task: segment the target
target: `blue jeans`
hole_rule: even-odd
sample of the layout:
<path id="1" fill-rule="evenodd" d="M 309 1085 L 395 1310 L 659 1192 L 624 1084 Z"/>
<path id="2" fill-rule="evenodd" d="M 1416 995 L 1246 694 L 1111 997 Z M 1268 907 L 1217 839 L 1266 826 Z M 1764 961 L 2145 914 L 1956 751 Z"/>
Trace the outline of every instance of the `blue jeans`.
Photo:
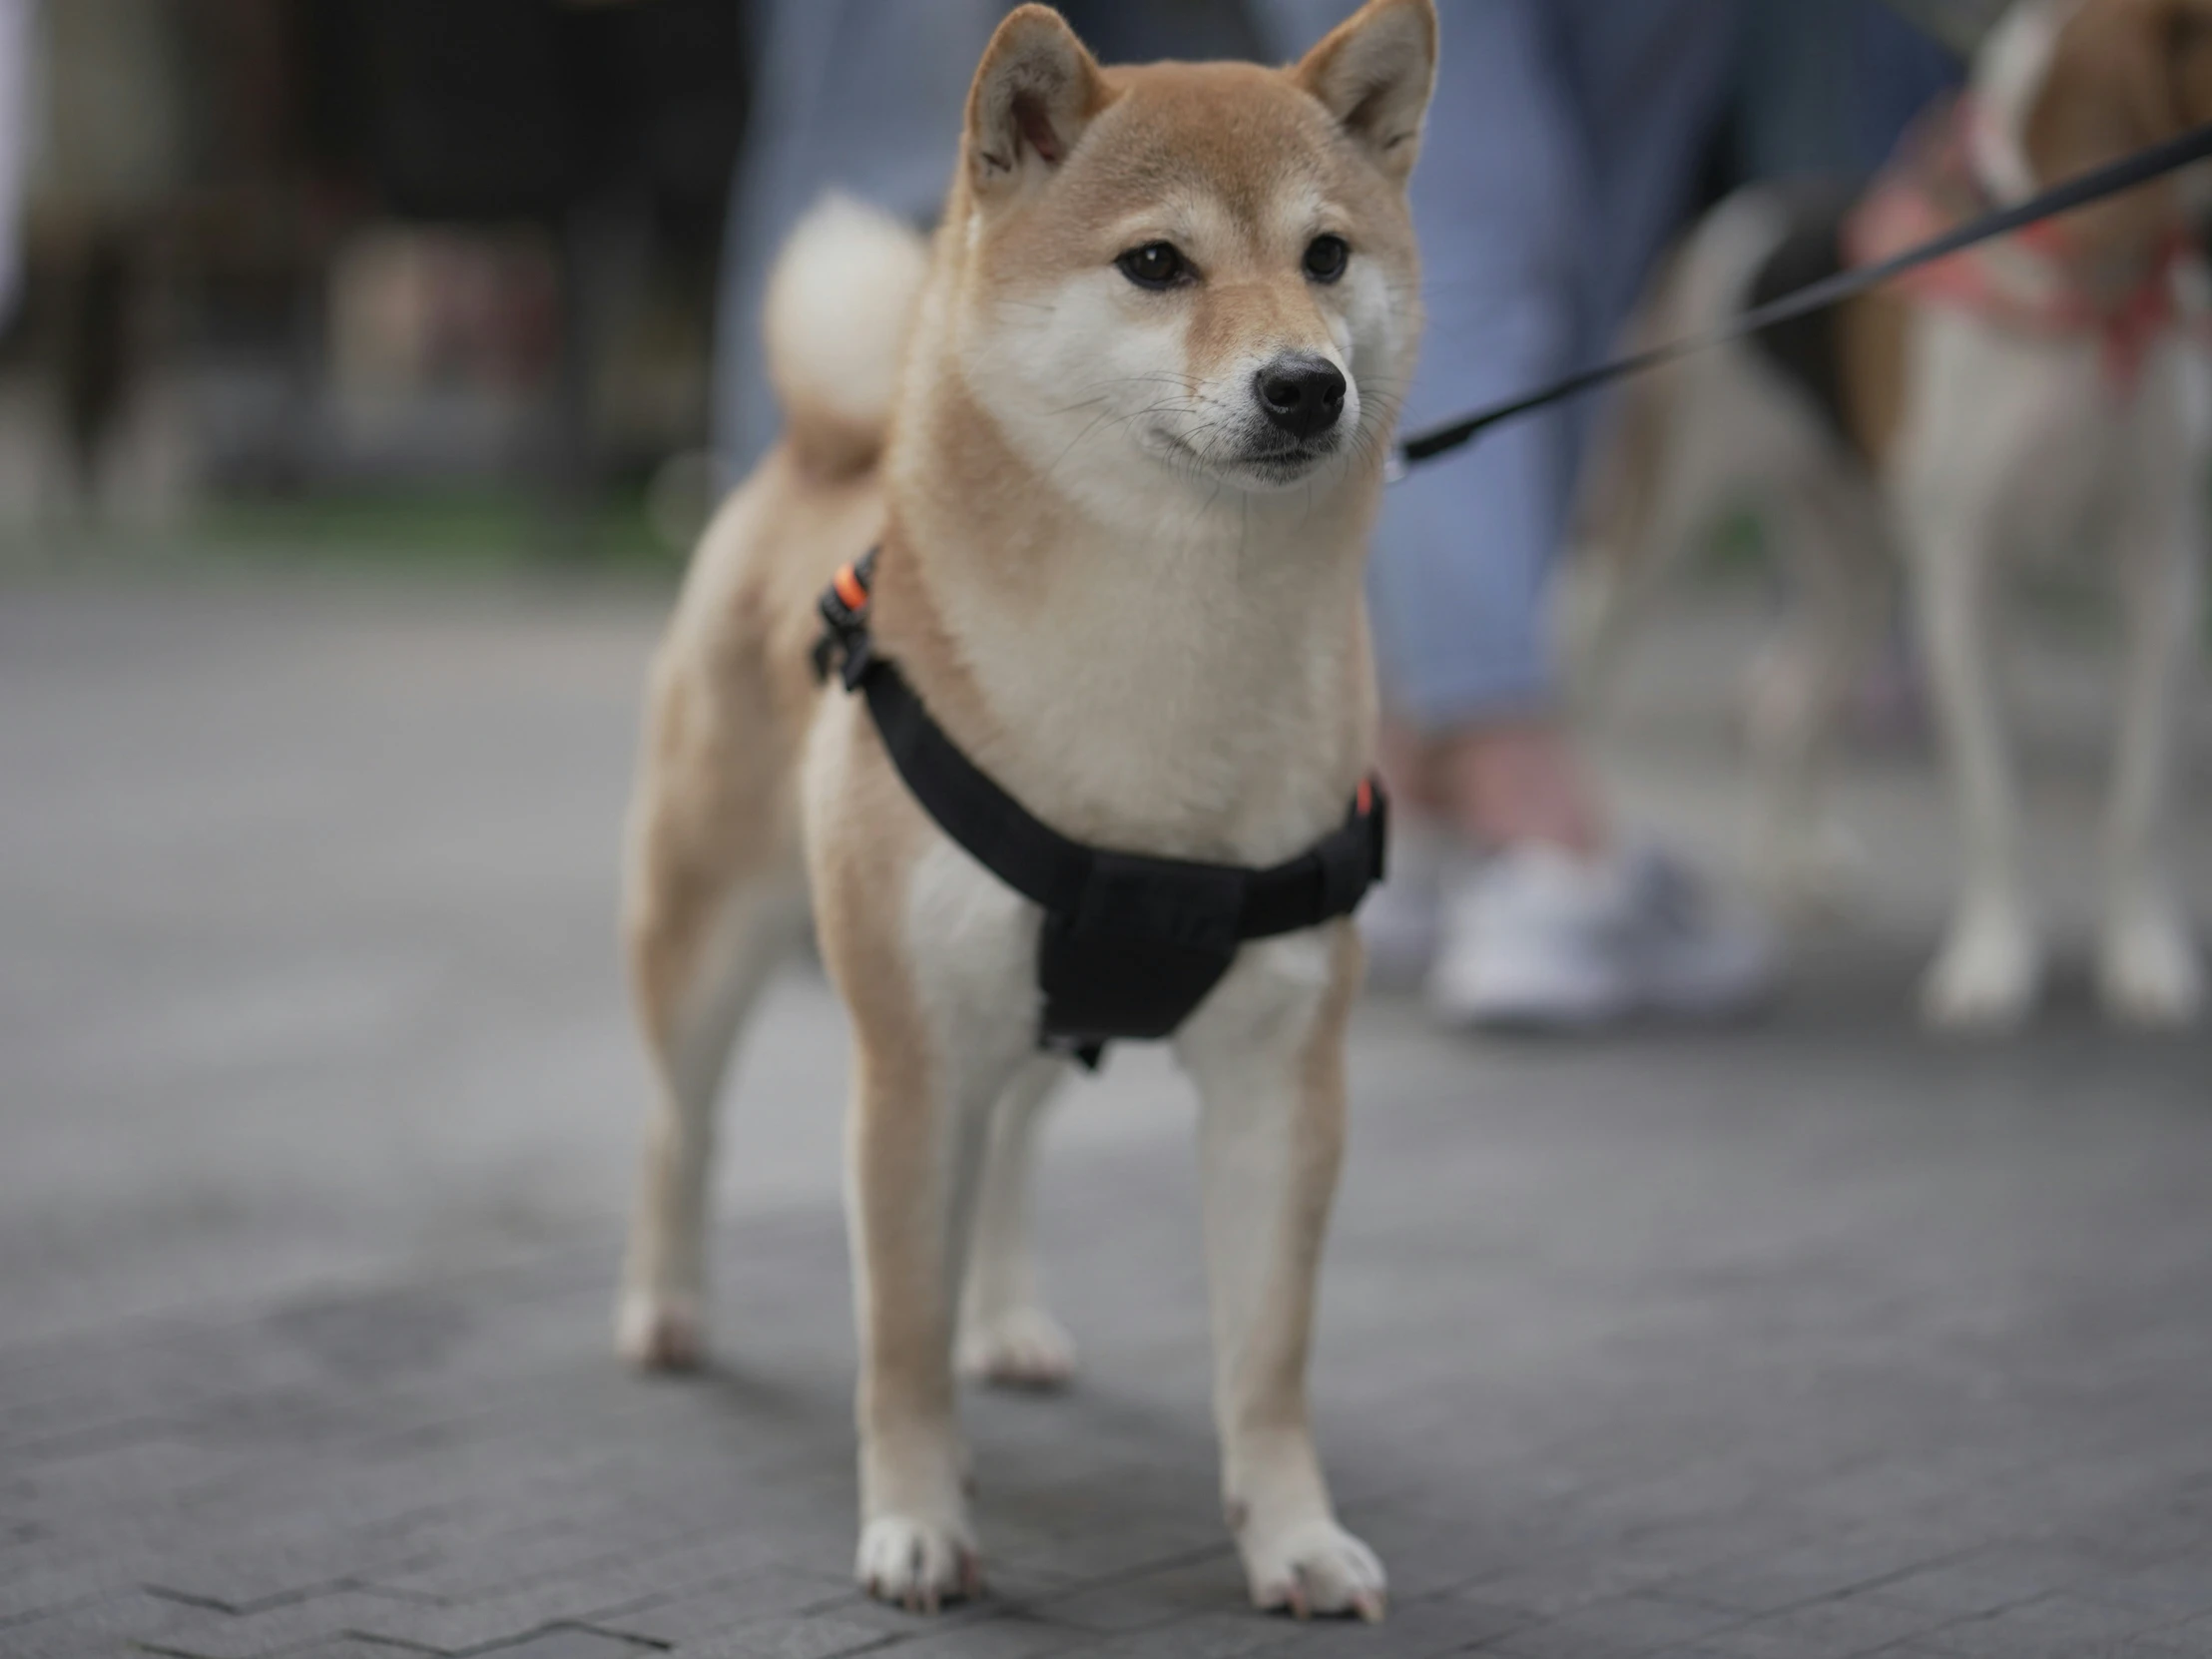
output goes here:
<path id="1" fill-rule="evenodd" d="M 1679 219 L 1725 95 L 1738 18 L 1737 0 L 1441 0 L 1444 53 L 1413 197 L 1426 271 L 1427 342 L 1404 408 L 1408 428 L 1516 391 L 1602 355 L 1621 326 L 1653 260 Z M 767 258 L 820 190 L 835 185 L 920 221 L 936 210 L 953 163 L 965 86 L 1003 4 L 991 0 L 758 0 L 760 92 L 731 226 L 731 261 L 717 373 L 720 451 L 734 470 L 749 466 L 775 434 L 756 326 Z M 1378 536 L 1371 595 L 1386 695 L 1400 716 L 1431 730 L 1511 714 L 1540 704 L 1550 693 L 1545 596 L 1591 411 L 1582 405 L 1519 421 L 1392 489 Z M 1352 9 L 1349 0 L 1248 0 L 1251 20 L 1276 58 L 1294 59 Z"/>
<path id="2" fill-rule="evenodd" d="M 1427 334 L 1401 422 L 1408 431 L 1515 393 L 1604 356 L 1613 344 L 1657 256 L 1688 206 L 1699 163 L 1722 114 L 1739 21 L 1735 0 L 1443 0 L 1440 73 L 1411 193 L 1423 258 Z M 1552 693 L 1547 593 L 1593 408 L 1587 399 L 1503 426 L 1391 488 L 1378 533 L 1370 592 L 1385 694 L 1395 714 L 1419 730 L 1438 731 L 1538 709 Z M 1264 0 L 1261 13 L 1284 29 L 1284 50 L 1339 8 L 1323 0 Z"/>

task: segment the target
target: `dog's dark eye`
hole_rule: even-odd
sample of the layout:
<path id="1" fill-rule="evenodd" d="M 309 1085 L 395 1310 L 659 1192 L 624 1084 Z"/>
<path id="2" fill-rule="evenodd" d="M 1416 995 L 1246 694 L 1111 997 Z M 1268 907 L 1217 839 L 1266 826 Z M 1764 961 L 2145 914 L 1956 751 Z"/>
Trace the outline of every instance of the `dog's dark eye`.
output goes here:
<path id="1" fill-rule="evenodd" d="M 1169 288 L 1193 276 L 1188 263 L 1177 248 L 1167 242 L 1155 242 L 1130 251 L 1119 257 L 1116 264 L 1128 279 L 1140 286 L 1155 289 Z"/>
<path id="2" fill-rule="evenodd" d="M 1336 281 L 1347 269 L 1351 250 L 1343 238 L 1332 235 L 1325 235 L 1315 239 L 1307 249 L 1304 259 L 1304 271 L 1314 280 L 1326 283 Z"/>

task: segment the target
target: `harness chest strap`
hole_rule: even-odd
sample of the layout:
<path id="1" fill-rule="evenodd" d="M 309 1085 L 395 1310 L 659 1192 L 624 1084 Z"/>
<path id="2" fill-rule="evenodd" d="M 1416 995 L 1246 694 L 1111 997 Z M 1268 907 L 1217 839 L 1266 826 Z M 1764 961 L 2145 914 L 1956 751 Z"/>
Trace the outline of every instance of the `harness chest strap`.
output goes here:
<path id="1" fill-rule="evenodd" d="M 1043 997 L 1039 1044 L 1096 1063 L 1106 1041 L 1171 1036 L 1227 971 L 1243 942 L 1307 929 L 1351 913 L 1383 872 L 1387 803 L 1373 780 L 1362 783 L 1342 826 L 1294 859 L 1262 868 L 1125 853 L 1076 841 L 1041 822 L 971 762 L 932 719 L 893 662 L 874 653 L 865 622 L 873 554 L 840 570 L 820 601 L 825 631 L 814 652 L 819 677 L 835 667 L 846 690 L 861 693 L 886 751 L 906 788 L 943 831 L 1001 880 L 1044 910 L 1037 974 Z"/>

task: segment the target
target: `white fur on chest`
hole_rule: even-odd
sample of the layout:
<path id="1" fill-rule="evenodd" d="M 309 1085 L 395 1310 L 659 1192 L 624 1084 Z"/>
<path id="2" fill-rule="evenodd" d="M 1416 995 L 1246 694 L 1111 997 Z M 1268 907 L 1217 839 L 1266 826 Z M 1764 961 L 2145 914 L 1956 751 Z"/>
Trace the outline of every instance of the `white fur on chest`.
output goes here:
<path id="1" fill-rule="evenodd" d="M 1280 509 L 1231 530 L 1217 522 L 1173 545 L 1096 536 L 1091 545 L 1059 550 L 1049 598 L 1025 617 L 971 587 L 942 601 L 954 632 L 989 644 L 969 653 L 970 669 L 1002 729 L 994 744 L 975 758 L 1031 809 L 1065 832 L 1134 850 L 1261 863 L 1289 856 L 1319 836 L 1342 811 L 1349 773 L 1358 771 L 1373 694 L 1365 661 L 1357 547 L 1315 547 Z"/>

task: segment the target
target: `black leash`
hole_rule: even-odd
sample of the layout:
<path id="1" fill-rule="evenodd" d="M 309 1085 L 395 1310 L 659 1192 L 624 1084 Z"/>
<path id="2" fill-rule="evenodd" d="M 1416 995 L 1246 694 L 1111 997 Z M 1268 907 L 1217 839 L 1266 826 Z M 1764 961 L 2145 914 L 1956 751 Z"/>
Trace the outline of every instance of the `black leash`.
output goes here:
<path id="1" fill-rule="evenodd" d="M 1922 267 L 2158 180 L 2199 162 L 2212 160 L 2212 124 L 2055 187 L 2013 207 L 1980 216 L 1936 239 L 1881 262 L 1846 271 L 1746 311 L 1719 329 L 1634 352 L 1566 375 L 1544 386 L 1400 440 L 1392 456 L 1392 481 L 1414 466 L 1461 447 L 1492 427 L 1613 381 L 1761 331 L 1835 305 Z"/>

